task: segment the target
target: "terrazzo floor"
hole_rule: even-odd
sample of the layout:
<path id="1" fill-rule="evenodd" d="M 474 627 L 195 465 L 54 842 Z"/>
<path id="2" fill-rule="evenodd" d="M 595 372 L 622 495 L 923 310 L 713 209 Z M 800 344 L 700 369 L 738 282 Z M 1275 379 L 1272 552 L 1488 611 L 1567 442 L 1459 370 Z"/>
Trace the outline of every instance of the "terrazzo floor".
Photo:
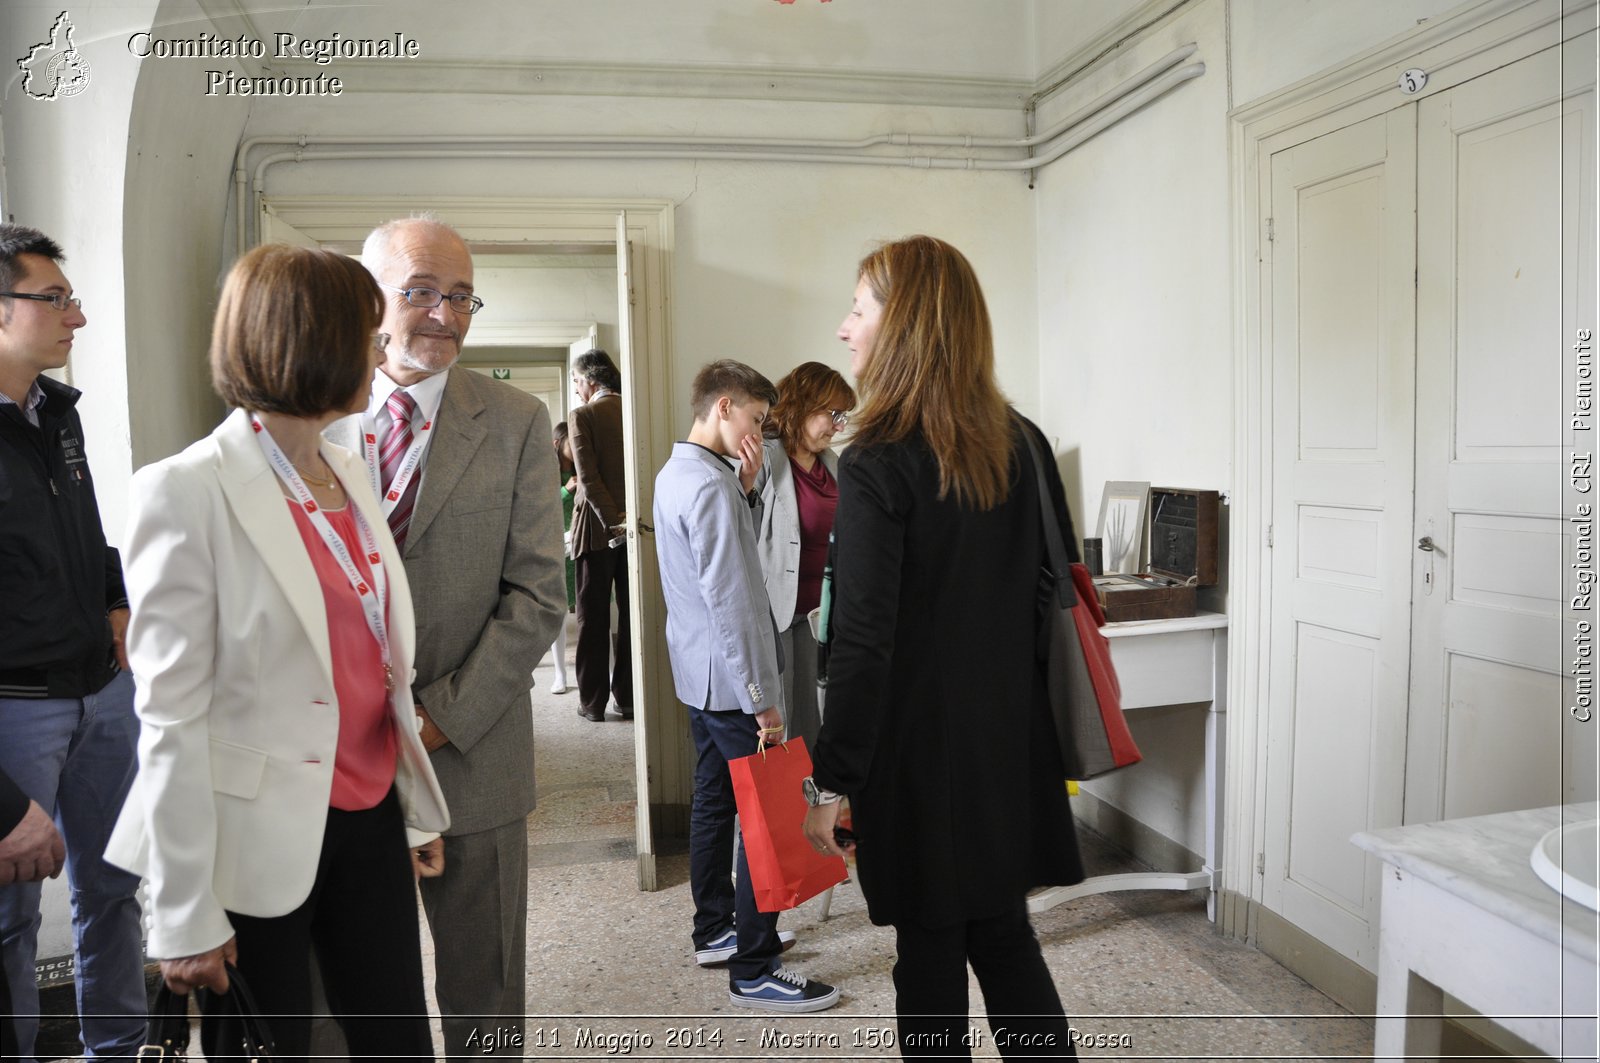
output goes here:
<path id="1" fill-rule="evenodd" d="M 784 962 L 804 974 L 841 986 L 841 1002 L 827 1013 L 790 1016 L 756 1014 L 728 1003 L 725 970 L 697 968 L 690 953 L 687 857 L 681 847 L 658 854 L 658 892 L 639 891 L 634 850 L 633 724 L 611 716 L 600 725 L 577 717 L 577 693 L 549 693 L 553 669 L 547 662 L 533 674 L 538 808 L 529 819 L 530 856 L 527 1055 L 534 1058 L 893 1059 L 893 932 L 870 925 L 861 893 L 848 882 L 835 890 L 827 920 L 815 900 L 782 917 L 779 925 L 800 935 Z M 1252 1060 L 1370 1059 L 1373 1029 L 1264 954 L 1214 933 L 1201 894 L 1147 891 L 1079 898 L 1035 917 L 1035 926 L 1080 1043 L 1080 1058 Z M 1091 874 L 1136 870 L 1139 865 L 1089 831 L 1080 832 Z M 974 978 L 971 985 L 975 1058 L 999 1058 Z"/>
<path id="2" fill-rule="evenodd" d="M 577 692 L 550 693 L 553 666 L 546 661 L 532 675 L 538 807 L 529 819 L 528 1017 L 521 1054 L 529 1058 L 605 1060 L 666 1058 L 795 1060 L 894 1058 L 893 932 L 869 924 L 863 898 L 850 882 L 836 888 L 826 920 L 815 900 L 782 917 L 779 925 L 800 935 L 784 962 L 802 973 L 841 987 L 840 1004 L 819 1014 L 776 1016 L 731 1006 L 723 968 L 699 969 L 691 955 L 687 855 L 681 842 L 657 854 L 658 891 L 639 891 L 634 838 L 634 725 L 613 716 L 598 724 L 577 717 Z M 1372 1028 L 1264 954 L 1214 933 L 1200 893 L 1145 891 L 1084 897 L 1035 916 L 1034 924 L 1078 1041 L 1079 1058 L 1143 1060 L 1347 1060 L 1371 1058 Z M 1141 866 L 1097 835 L 1080 827 L 1080 840 L 1091 874 L 1133 871 Z M 973 1057 L 1000 1059 L 975 979 L 971 981 Z M 50 1033 L 57 1043 L 77 1040 L 69 1010 Z M 432 945 L 423 922 L 424 965 L 432 999 Z"/>

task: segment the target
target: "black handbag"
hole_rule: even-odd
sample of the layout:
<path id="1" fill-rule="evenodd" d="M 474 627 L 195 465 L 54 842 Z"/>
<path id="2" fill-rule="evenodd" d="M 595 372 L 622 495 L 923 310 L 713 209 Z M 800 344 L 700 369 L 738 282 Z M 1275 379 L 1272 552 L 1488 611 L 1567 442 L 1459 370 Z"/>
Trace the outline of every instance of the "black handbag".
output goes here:
<path id="1" fill-rule="evenodd" d="M 162 980 L 150 1010 L 145 1044 L 139 1049 L 138 1058 L 156 1060 L 186 1060 L 190 1041 L 188 995 L 174 992 Z M 269 1028 L 244 979 L 232 964 L 227 964 L 226 969 L 230 983 L 229 993 L 220 995 L 237 1015 L 244 1030 L 242 1053 L 253 1062 L 276 1060 L 276 1050 Z"/>

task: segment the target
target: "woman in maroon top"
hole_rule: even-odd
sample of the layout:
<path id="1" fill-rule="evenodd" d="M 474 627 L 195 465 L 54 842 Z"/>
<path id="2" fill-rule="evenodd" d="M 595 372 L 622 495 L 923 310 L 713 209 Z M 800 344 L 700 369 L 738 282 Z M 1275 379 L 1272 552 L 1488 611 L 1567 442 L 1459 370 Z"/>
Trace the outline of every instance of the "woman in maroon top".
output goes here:
<path id="1" fill-rule="evenodd" d="M 142 875 L 149 883 L 150 952 L 174 991 L 200 990 L 204 1050 L 208 1059 L 239 1057 L 242 1031 L 226 1005 L 230 962 L 248 983 L 284 1058 L 308 1054 L 313 961 L 353 1056 L 432 1057 L 412 874 L 438 874 L 443 860 L 436 833 L 448 827 L 448 812 L 417 730 L 409 683 L 415 638 L 408 584 L 365 462 L 320 436 L 332 420 L 364 410 L 381 342 L 382 293 L 360 263 L 334 252 L 270 245 L 251 250 L 233 267 L 221 296 L 211 344 L 212 385 L 235 411 L 205 439 L 136 473 L 126 551 L 131 617 L 129 644 L 141 730 L 139 773 L 107 850 L 107 859 Z"/>
<path id="2" fill-rule="evenodd" d="M 819 604 L 822 578 L 838 499 L 837 456 L 830 446 L 836 433 L 845 427 L 857 397 L 840 373 L 820 363 L 807 361 L 777 383 L 779 398 L 768 417 L 763 463 L 751 486 L 757 497 L 757 536 L 766 587 L 783 648 L 785 738 L 802 737 L 813 746 L 821 725 L 816 686 L 816 645 L 807 617 Z"/>

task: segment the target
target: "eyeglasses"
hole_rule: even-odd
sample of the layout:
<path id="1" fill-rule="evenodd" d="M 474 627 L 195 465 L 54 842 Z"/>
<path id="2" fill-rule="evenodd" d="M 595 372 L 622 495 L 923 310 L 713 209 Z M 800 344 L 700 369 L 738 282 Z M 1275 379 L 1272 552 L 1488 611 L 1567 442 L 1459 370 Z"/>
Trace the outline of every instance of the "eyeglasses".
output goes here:
<path id="1" fill-rule="evenodd" d="M 420 308 L 433 308 L 448 300 L 452 310 L 463 314 L 474 315 L 485 305 L 482 299 L 468 293 L 452 293 L 448 295 L 435 289 L 420 286 L 407 288 L 401 288 L 379 282 L 380 286 L 400 294 L 410 305 Z"/>
<path id="2" fill-rule="evenodd" d="M 850 419 L 848 411 L 838 410 L 829 410 L 828 413 L 836 429 L 843 430 L 848 424 Z"/>
<path id="3" fill-rule="evenodd" d="M 51 304 L 57 311 L 66 311 L 69 306 L 75 309 L 82 310 L 82 300 L 77 297 L 64 295 L 59 293 L 46 294 L 36 293 L 0 292 L 0 297 L 5 297 L 47 302 Z"/>
<path id="4" fill-rule="evenodd" d="M 385 352 L 391 338 L 390 333 L 380 332 L 374 333 L 373 341 L 373 349 L 377 352 Z"/>

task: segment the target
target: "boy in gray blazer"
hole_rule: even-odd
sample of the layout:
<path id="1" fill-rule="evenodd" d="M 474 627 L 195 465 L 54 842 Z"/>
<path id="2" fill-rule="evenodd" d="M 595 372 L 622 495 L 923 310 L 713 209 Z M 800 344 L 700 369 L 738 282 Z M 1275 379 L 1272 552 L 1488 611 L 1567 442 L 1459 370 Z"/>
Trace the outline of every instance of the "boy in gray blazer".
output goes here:
<path id="1" fill-rule="evenodd" d="M 724 359 L 701 368 L 692 385 L 693 426 L 655 479 L 654 512 L 658 557 L 667 612 L 667 639 L 677 695 L 687 707 L 698 755 L 690 827 L 690 881 L 696 909 L 692 934 L 698 963 L 729 962 L 731 1003 L 778 1012 L 812 1012 L 835 1005 L 839 990 L 782 967 L 776 914 L 757 910 L 743 845 L 737 846 L 737 885 L 728 881 L 735 852 L 735 799 L 727 761 L 755 753 L 762 733 L 775 742 L 783 735 L 776 633 L 758 559 L 751 507 L 733 462 L 755 469 L 761 461 L 761 425 L 777 395 L 768 379 L 742 363 Z"/>

